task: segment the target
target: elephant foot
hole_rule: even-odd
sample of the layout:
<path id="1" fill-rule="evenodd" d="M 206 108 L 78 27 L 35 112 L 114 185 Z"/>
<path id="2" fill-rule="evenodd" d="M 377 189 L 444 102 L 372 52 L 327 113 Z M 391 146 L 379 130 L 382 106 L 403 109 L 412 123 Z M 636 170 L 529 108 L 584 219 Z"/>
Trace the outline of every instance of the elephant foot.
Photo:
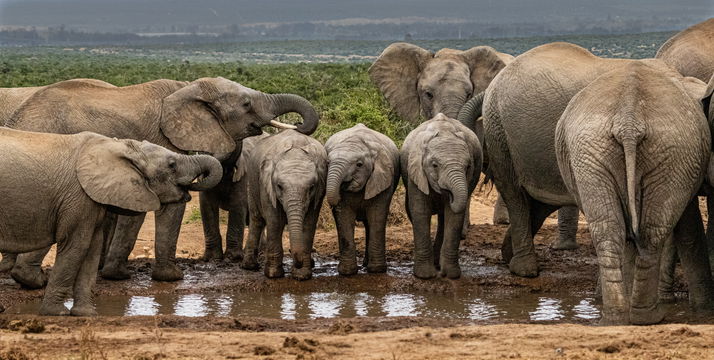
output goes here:
<path id="1" fill-rule="evenodd" d="M 98 316 L 98 314 L 94 306 L 90 304 L 75 304 L 72 308 L 70 312 L 70 315 L 75 316 L 90 317 L 94 317 Z"/>
<path id="2" fill-rule="evenodd" d="M 658 293 L 658 299 L 660 303 L 665 303 L 669 304 L 677 302 L 673 291 L 669 290 L 660 290 Z"/>
<path id="3" fill-rule="evenodd" d="M 8 271 L 12 270 L 15 265 L 17 257 L 17 254 L 12 254 L 4 253 L 6 254 L 2 254 L 2 258 L 0 261 L 0 273 L 8 272 Z"/>
<path id="4" fill-rule="evenodd" d="M 368 273 L 386 273 L 387 269 L 387 267 L 386 263 L 369 263 L 366 268 Z"/>
<path id="5" fill-rule="evenodd" d="M 512 246 L 510 240 L 511 239 L 504 239 L 504 241 L 501 247 L 501 252 L 502 258 L 506 263 L 510 263 L 513 257 L 513 253 Z"/>
<path id="6" fill-rule="evenodd" d="M 130 278 L 131 274 L 126 265 L 127 264 L 119 264 L 115 262 L 113 263 L 106 263 L 100 272 L 100 276 L 105 279 L 110 280 L 125 280 Z"/>
<path id="7" fill-rule="evenodd" d="M 206 262 L 215 261 L 221 261 L 224 257 L 222 249 L 219 247 L 213 247 L 211 248 L 206 248 L 204 252 L 204 256 L 202 258 L 203 261 L 208 261 Z"/>
<path id="8" fill-rule="evenodd" d="M 175 263 L 171 262 L 166 264 L 156 264 L 152 271 L 152 279 L 156 281 L 172 282 L 175 281 L 182 280 L 184 276 L 182 271 Z"/>
<path id="9" fill-rule="evenodd" d="M 500 225 L 506 225 L 510 224 L 509 216 L 508 215 L 507 211 L 501 212 L 494 210 L 492 221 L 493 221 L 493 224 Z"/>
<path id="10" fill-rule="evenodd" d="M 358 270 L 358 268 L 357 264 L 353 261 L 340 261 L 340 262 L 337 267 L 338 273 L 341 275 L 345 276 L 349 276 L 357 274 Z"/>
<path id="11" fill-rule="evenodd" d="M 560 239 L 560 238 L 554 242 L 550 247 L 554 250 L 575 250 L 579 248 L 579 244 L 574 240 L 576 239 Z"/>
<path id="12" fill-rule="evenodd" d="M 441 277 L 446 277 L 450 279 L 456 279 L 460 278 L 461 274 L 461 270 L 459 265 L 457 264 L 448 264 L 441 267 L 440 274 Z"/>
<path id="13" fill-rule="evenodd" d="M 244 256 L 243 252 L 241 248 L 235 249 L 230 248 L 225 251 L 224 257 L 230 261 L 230 262 L 239 263 L 243 260 Z"/>
<path id="14" fill-rule="evenodd" d="M 311 279 L 312 275 L 312 270 L 308 267 L 297 268 L 293 267 L 291 271 L 291 277 L 294 279 L 302 281 Z"/>
<path id="15" fill-rule="evenodd" d="M 537 260 L 535 254 L 529 254 L 527 255 L 518 257 L 514 257 L 510 260 L 509 265 L 509 270 L 514 274 L 518 276 L 525 277 L 538 277 L 538 267 Z"/>
<path id="16" fill-rule="evenodd" d="M 40 266 L 28 265 L 19 262 L 11 271 L 10 276 L 23 287 L 29 289 L 38 289 L 43 288 L 47 284 L 48 278 Z"/>
<path id="17" fill-rule="evenodd" d="M 629 318 L 627 312 L 623 310 L 612 310 L 608 311 L 603 309 L 602 317 L 599 322 L 599 325 L 604 326 L 625 325 L 629 325 Z"/>
<path id="18" fill-rule="evenodd" d="M 255 256 L 250 255 L 246 256 L 245 256 L 240 264 L 240 268 L 248 270 L 255 271 L 259 269 L 259 265 Z"/>
<path id="19" fill-rule="evenodd" d="M 39 315 L 56 316 L 65 316 L 70 314 L 70 310 L 65 307 L 63 303 L 54 303 L 48 304 L 43 301 L 43 302 L 39 310 Z"/>
<path id="20" fill-rule="evenodd" d="M 648 325 L 660 323 L 664 319 L 666 312 L 663 307 L 658 304 L 653 307 L 647 308 L 637 308 L 633 307 L 630 311 L 630 322 L 635 325 Z"/>
<path id="21" fill-rule="evenodd" d="M 264 272 L 265 276 L 272 279 L 277 278 L 281 278 L 285 276 L 284 270 L 282 264 L 278 264 L 277 266 L 272 266 L 266 265 Z"/>
<path id="22" fill-rule="evenodd" d="M 415 263 L 413 272 L 416 277 L 422 279 L 431 279 L 437 276 L 437 271 L 432 263 L 425 263 L 419 264 Z"/>

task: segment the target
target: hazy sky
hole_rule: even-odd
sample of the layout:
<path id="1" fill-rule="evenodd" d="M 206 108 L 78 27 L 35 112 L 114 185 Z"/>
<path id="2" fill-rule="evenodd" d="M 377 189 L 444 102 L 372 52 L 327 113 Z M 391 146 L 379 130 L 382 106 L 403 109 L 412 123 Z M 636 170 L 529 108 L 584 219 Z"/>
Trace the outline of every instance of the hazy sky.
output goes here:
<path id="1" fill-rule="evenodd" d="M 391 18 L 406 17 L 453 18 L 497 23 L 520 22 L 543 22 L 566 18 L 602 18 L 608 16 L 622 16 L 628 18 L 701 18 L 714 17 L 714 0 L 446 0 L 231 0 L 0 0 L 0 25 L 17 25 L 54 26 L 62 24 L 73 27 L 110 31 L 154 24 L 214 24 L 218 25 L 272 22 L 330 20 L 350 18 Z"/>

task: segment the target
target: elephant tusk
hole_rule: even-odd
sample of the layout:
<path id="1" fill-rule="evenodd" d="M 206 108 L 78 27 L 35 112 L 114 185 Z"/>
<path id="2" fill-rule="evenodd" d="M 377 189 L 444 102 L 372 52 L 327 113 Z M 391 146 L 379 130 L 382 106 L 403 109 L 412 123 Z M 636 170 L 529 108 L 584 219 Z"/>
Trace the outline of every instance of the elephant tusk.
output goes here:
<path id="1" fill-rule="evenodd" d="M 277 128 L 284 129 L 297 129 L 297 126 L 292 125 L 283 123 L 275 120 L 271 120 L 269 124 Z"/>

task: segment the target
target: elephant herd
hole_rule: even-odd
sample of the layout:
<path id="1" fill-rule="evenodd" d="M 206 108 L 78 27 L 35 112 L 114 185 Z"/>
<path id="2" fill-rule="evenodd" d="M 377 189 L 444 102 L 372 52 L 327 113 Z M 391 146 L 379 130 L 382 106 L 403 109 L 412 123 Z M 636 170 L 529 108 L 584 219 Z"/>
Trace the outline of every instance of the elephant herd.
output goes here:
<path id="1" fill-rule="evenodd" d="M 363 266 L 370 272 L 386 272 L 386 225 L 390 204 L 400 179 L 406 189 L 405 203 L 414 238 L 414 275 L 419 278 L 460 278 L 459 245 L 469 226 L 469 199 L 482 174 L 500 192 L 493 222 L 510 223 L 502 244 L 502 255 L 513 275 L 534 278 L 539 272 L 533 237 L 550 214 L 559 210 L 559 236 L 554 249 L 574 249 L 579 211 L 585 215 L 597 254 L 604 324 L 652 324 L 663 320 L 662 302 L 671 298 L 675 262 L 682 262 L 691 304 L 696 311 L 714 311 L 714 283 L 710 264 L 714 253 L 713 232 L 704 229 L 697 196 L 712 194 L 714 107 L 710 105 L 714 84 L 714 18 L 680 32 L 664 44 L 654 60 L 603 59 L 576 45 L 561 42 L 542 45 L 515 57 L 482 45 L 465 51 L 443 49 L 435 53 L 410 44 L 396 43 L 386 48 L 369 69 L 369 75 L 396 113 L 416 125 L 399 150 L 391 139 L 361 124 L 338 132 L 323 144 L 309 136 L 318 128 L 319 115 L 308 101 L 294 94 L 266 94 L 222 78 L 204 78 L 189 82 L 161 80 L 121 88 L 95 79 L 75 79 L 41 87 L 0 89 L 0 134 L 3 150 L 0 194 L 5 200 L 0 206 L 0 271 L 8 269 L 15 280 L 32 289 L 47 284 L 41 314 L 94 315 L 91 292 L 97 273 L 108 279 L 128 279 L 127 261 L 147 211 L 156 211 L 156 259 L 151 278 L 162 281 L 180 280 L 183 275 L 175 263 L 176 244 L 189 190 L 200 191 L 200 206 L 206 243 L 204 260 L 227 258 L 250 270 L 259 270 L 258 251 L 263 249 L 263 272 L 268 278 L 284 277 L 282 233 L 288 227 L 293 279 L 305 280 L 311 278 L 313 240 L 324 197 L 330 205 L 338 233 L 340 275 L 353 275 L 359 270 L 354 235 L 355 221 L 363 221 L 367 237 Z M 51 244 L 58 243 L 58 258 L 48 281 L 39 267 Z M 229 210 L 225 253 L 218 224 L 219 209 Z M 296 126 L 274 120 L 286 112 L 298 112 L 304 121 Z M 286 129 L 269 136 L 260 129 L 268 125 Z M 67 296 L 75 299 L 71 312 L 62 305 Z M 431 217 L 437 215 L 435 238 L 431 236 Z M 243 247 L 243 230 L 247 220 L 250 231 Z M 710 214 L 714 212 L 714 198 L 708 200 Z"/>

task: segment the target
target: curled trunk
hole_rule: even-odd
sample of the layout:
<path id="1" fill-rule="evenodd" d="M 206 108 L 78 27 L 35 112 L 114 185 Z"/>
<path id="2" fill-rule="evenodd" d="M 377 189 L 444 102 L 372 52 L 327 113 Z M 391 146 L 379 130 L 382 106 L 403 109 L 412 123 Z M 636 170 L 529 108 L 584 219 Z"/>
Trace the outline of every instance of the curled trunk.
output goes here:
<path id="1" fill-rule="evenodd" d="M 469 199 L 466 178 L 463 170 L 453 170 L 448 173 L 448 187 L 452 194 L 450 205 L 451 210 L 455 213 L 461 213 L 465 211 Z"/>
<path id="2" fill-rule="evenodd" d="M 340 199 L 340 190 L 344 177 L 344 172 L 346 168 L 346 164 L 343 162 L 338 162 L 332 161 L 329 167 L 326 184 L 326 198 L 330 206 L 335 206 L 339 203 Z"/>
<path id="3" fill-rule="evenodd" d="M 458 113 L 457 120 L 467 127 L 471 129 L 478 135 L 479 135 L 476 128 L 476 121 L 482 114 L 482 106 L 484 98 L 484 92 L 480 92 L 471 98 L 470 100 L 466 102 Z M 478 138 L 482 142 L 482 136 Z"/>
<path id="4" fill-rule="evenodd" d="M 302 123 L 297 125 L 296 131 L 308 135 L 312 134 L 317 128 L 319 121 L 319 116 L 310 102 L 300 96 L 292 94 L 270 94 L 266 96 L 272 104 L 271 109 L 273 118 L 293 111 L 300 114 L 303 119 Z"/>
<path id="5" fill-rule="evenodd" d="M 220 181 L 223 174 L 223 170 L 219 161 L 212 156 L 204 155 L 183 155 L 179 164 L 179 171 L 183 169 L 183 174 L 177 181 L 179 185 L 188 186 L 191 191 L 202 191 L 210 189 L 216 186 Z"/>

